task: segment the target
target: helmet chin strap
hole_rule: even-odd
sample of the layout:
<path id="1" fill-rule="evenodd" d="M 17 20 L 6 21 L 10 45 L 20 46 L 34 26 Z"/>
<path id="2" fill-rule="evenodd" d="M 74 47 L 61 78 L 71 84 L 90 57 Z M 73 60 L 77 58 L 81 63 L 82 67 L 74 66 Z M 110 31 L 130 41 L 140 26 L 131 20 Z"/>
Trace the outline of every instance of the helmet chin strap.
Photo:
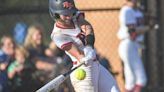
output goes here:
<path id="1" fill-rule="evenodd" d="M 72 20 L 68 20 L 68 21 L 60 19 L 60 21 L 59 22 L 65 25 L 70 26 L 71 26 L 71 25 L 73 21 Z"/>
<path id="2" fill-rule="evenodd" d="M 72 22 L 73 21 L 71 17 L 71 19 L 61 19 L 60 17 L 61 22 L 65 23 L 67 26 L 69 23 L 69 26 Z"/>

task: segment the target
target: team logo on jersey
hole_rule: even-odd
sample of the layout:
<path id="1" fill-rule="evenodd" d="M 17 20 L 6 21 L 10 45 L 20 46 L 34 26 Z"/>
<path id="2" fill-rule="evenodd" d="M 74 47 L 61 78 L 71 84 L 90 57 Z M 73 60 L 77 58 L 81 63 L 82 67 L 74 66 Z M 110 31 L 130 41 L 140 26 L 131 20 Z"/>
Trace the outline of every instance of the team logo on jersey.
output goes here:
<path id="1" fill-rule="evenodd" d="M 66 8 L 70 9 L 74 7 L 74 5 L 73 4 L 66 1 L 63 3 L 63 7 Z"/>

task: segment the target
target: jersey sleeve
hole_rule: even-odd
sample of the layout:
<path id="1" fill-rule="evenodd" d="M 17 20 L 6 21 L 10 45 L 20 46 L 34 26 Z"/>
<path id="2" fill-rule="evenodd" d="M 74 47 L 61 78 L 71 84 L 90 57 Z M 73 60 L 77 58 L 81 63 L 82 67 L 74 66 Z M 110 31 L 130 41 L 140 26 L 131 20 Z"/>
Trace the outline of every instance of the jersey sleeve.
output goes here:
<path id="1" fill-rule="evenodd" d="M 51 35 L 52 40 L 54 41 L 58 48 L 59 47 L 61 49 L 66 48 L 64 47 L 69 46 L 73 44 L 73 40 L 70 36 L 63 34 L 62 34 L 58 33 L 60 34 L 55 34 Z"/>
<path id="2" fill-rule="evenodd" d="M 135 13 L 134 15 L 134 10 L 130 8 L 125 7 L 121 9 L 120 18 L 121 23 L 127 25 L 135 24 L 136 22 Z"/>
<path id="3" fill-rule="evenodd" d="M 144 24 L 144 14 L 139 10 L 137 10 L 136 13 L 137 26 L 145 25 Z"/>
<path id="4" fill-rule="evenodd" d="M 124 16 L 125 20 L 124 18 L 125 21 L 126 26 L 127 25 L 136 24 L 136 21 L 135 16 L 132 9 L 127 9 L 124 14 L 125 18 Z"/>

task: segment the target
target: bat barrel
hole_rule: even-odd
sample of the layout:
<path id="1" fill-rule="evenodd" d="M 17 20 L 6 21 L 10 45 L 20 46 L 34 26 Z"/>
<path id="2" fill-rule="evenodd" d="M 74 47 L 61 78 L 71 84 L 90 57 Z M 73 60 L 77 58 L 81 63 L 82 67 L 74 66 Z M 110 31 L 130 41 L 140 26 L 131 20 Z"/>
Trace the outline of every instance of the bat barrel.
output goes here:
<path id="1" fill-rule="evenodd" d="M 64 75 L 60 75 L 54 79 L 47 84 L 42 87 L 38 90 L 35 92 L 48 92 L 55 88 L 57 88 L 65 79 Z"/>
<path id="2" fill-rule="evenodd" d="M 45 85 L 36 91 L 37 92 L 48 92 L 55 88 L 57 88 L 62 82 L 63 84 L 63 80 L 64 81 L 67 79 L 71 72 L 75 70 L 79 67 L 85 63 L 82 63 L 80 64 L 71 70 L 66 73 L 62 75 L 60 75 Z"/>

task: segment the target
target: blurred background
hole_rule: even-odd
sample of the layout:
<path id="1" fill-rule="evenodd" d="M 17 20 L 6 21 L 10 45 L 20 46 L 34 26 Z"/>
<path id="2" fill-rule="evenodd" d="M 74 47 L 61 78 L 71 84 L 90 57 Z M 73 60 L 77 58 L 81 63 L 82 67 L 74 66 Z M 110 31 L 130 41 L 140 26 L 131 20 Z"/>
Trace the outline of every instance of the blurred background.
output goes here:
<path id="1" fill-rule="evenodd" d="M 23 54 L 25 59 L 23 65 L 20 69 L 15 69 L 17 65 L 22 65 L 22 63 L 17 64 L 16 61 L 17 54 L 9 54 L 11 62 L 7 64 L 7 68 L 6 69 L 9 80 L 7 80 L 8 87 L 10 88 L 10 92 L 33 92 L 39 88 L 59 74 L 63 73 L 70 69 L 71 66 L 70 59 L 51 42 L 50 36 L 53 26 L 54 21 L 50 18 L 48 7 L 48 0 L 0 0 L 0 33 L 1 43 L 5 44 L 4 38 L 12 38 L 18 46 L 15 47 L 18 49 L 12 48 L 17 52 L 24 53 L 21 46 L 25 44 L 25 49 L 28 53 L 28 57 L 26 60 L 26 55 Z M 80 10 L 84 12 L 87 19 L 92 24 L 95 31 L 96 41 L 95 46 L 100 57 L 100 62 L 113 73 L 118 83 L 121 90 L 124 91 L 124 79 L 123 74 L 122 63 L 118 55 L 118 47 L 119 41 L 115 34 L 118 32 L 119 25 L 118 16 L 120 9 L 124 4 L 126 0 L 75 0 L 77 6 Z M 139 2 L 144 9 L 145 14 L 149 17 L 154 19 L 159 25 L 159 29 L 150 32 L 146 34 L 145 47 L 143 55 L 143 59 L 148 79 L 148 83 L 145 89 L 145 92 L 164 92 L 164 41 L 163 43 L 164 35 L 164 0 L 140 0 Z M 60 88 L 54 90 L 53 92 L 74 92 L 71 85 L 69 80 L 67 80 L 66 83 L 62 84 Z M 35 39 L 29 39 L 28 40 L 28 36 L 30 36 Z M 5 75 L 2 70 L 0 75 Z M 26 33 L 31 30 L 31 34 Z M 1 65 L 0 70 L 2 67 L 2 62 L 0 62 Z M 40 43 L 39 47 L 36 46 Z M 35 33 L 37 35 L 31 35 Z M 2 45 L 1 47 L 1 48 L 5 45 Z M 31 42 L 26 41 L 30 40 Z M 0 89 L 2 88 L 0 85 Z M 4 57 L 1 58 L 4 59 Z"/>

